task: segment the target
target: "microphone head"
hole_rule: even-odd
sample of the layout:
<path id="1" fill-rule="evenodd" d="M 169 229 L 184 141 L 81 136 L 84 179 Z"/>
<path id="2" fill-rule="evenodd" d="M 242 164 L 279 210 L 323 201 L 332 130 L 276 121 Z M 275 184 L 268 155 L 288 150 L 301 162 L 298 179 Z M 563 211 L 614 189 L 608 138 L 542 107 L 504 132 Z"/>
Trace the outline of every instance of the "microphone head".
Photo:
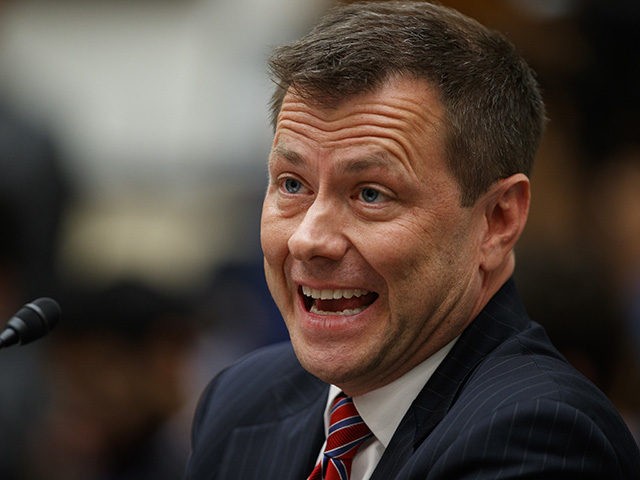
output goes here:
<path id="1" fill-rule="evenodd" d="M 61 314 L 61 309 L 56 301 L 47 297 L 41 297 L 25 305 L 8 321 L 7 326 L 12 328 L 18 334 L 19 340 L 22 345 L 26 344 L 41 337 L 50 331 L 59 321 Z"/>

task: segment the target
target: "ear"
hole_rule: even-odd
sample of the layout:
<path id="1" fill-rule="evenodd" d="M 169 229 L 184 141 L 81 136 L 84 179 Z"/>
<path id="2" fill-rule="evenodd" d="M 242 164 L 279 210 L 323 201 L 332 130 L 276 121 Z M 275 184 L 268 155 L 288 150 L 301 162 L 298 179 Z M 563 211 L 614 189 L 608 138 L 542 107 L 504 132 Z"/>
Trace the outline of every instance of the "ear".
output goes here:
<path id="1" fill-rule="evenodd" d="M 480 268 L 488 273 L 498 270 L 510 260 L 512 251 L 524 228 L 527 220 L 530 202 L 530 182 L 526 175 L 518 173 L 495 183 L 483 197 L 482 203 L 487 228 L 481 246 L 481 257 Z"/>

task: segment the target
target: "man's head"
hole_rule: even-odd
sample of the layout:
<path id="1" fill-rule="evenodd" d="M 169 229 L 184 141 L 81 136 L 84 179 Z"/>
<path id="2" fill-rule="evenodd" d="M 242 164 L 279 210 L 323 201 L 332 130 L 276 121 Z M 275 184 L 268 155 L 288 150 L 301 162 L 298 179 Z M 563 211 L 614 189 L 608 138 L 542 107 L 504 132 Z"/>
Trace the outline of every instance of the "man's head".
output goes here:
<path id="1" fill-rule="evenodd" d="M 452 172 L 462 187 L 462 204 L 468 206 L 496 180 L 520 172 L 529 175 L 544 124 L 544 107 L 533 72 L 504 37 L 454 10 L 424 2 L 411 1 L 354 3 L 334 9 L 306 36 L 297 42 L 278 48 L 271 57 L 270 65 L 277 88 L 272 100 L 272 120 L 275 125 L 284 95 L 291 86 L 309 101 L 328 106 L 334 105 L 354 95 L 375 90 L 392 75 L 402 73 L 426 80 L 435 87 L 445 108 L 447 159 Z"/>
<path id="2" fill-rule="evenodd" d="M 309 36 L 276 52 L 271 63 L 280 83 L 274 106 L 275 136 L 269 160 L 269 184 L 263 208 L 261 238 L 268 284 L 288 327 L 296 354 L 306 369 L 354 396 L 390 383 L 447 344 L 464 330 L 513 271 L 513 247 L 525 225 L 529 203 L 528 172 L 542 126 L 542 108 L 532 75 L 508 44 L 476 23 L 450 11 L 424 3 L 375 4 L 344 7 L 331 14 Z M 530 140 L 521 140 L 514 130 Z"/>

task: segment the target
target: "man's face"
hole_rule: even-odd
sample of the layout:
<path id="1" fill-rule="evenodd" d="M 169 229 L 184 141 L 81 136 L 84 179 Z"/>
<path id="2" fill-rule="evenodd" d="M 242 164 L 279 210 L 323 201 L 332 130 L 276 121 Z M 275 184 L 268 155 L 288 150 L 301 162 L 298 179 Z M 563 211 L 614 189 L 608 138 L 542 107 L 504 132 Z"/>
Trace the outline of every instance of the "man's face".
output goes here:
<path id="1" fill-rule="evenodd" d="M 263 207 L 261 235 L 267 283 L 286 322 L 297 357 L 308 371 L 352 395 L 365 393 L 395 380 L 457 336 L 475 313 L 480 281 L 478 251 L 484 224 L 482 212 L 477 207 L 460 208 L 460 188 L 446 167 L 444 109 L 434 90 L 424 81 L 399 77 L 373 93 L 360 95 L 331 109 L 314 106 L 289 91 L 284 99 L 269 160 L 270 181 Z"/>

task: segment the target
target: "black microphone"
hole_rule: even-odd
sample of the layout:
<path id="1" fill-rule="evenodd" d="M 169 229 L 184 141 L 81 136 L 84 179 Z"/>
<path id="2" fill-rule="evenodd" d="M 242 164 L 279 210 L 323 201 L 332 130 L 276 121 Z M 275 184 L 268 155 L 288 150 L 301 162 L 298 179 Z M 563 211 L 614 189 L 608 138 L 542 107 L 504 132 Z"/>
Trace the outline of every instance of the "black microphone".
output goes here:
<path id="1" fill-rule="evenodd" d="M 8 347 L 19 342 L 22 346 L 43 336 L 51 330 L 58 322 L 61 315 L 61 311 L 57 302 L 50 298 L 42 297 L 24 305 L 7 323 L 6 328 L 0 334 L 0 348 Z"/>

